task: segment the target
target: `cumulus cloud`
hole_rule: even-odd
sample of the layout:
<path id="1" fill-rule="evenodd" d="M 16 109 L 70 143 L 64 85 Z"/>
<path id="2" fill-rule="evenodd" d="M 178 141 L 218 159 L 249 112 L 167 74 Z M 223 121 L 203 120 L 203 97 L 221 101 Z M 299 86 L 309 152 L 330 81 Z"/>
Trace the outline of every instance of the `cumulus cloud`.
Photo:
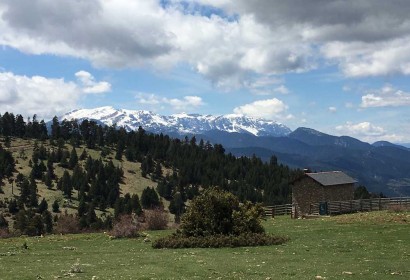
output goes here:
<path id="1" fill-rule="evenodd" d="M 372 91 L 362 97 L 361 107 L 365 108 L 374 107 L 385 107 L 390 106 L 394 107 L 403 106 L 410 106 L 410 93 L 405 92 L 396 89 L 390 85 L 386 85 L 381 89 Z"/>
<path id="2" fill-rule="evenodd" d="M 84 94 L 85 93 L 103 93 L 107 92 L 111 90 L 111 84 L 107 82 L 103 81 L 99 82 L 96 82 L 93 76 L 88 72 L 82 70 L 74 74 L 82 85 Z"/>
<path id="3" fill-rule="evenodd" d="M 29 116 L 36 114 L 40 117 L 45 118 L 50 118 L 55 115 L 59 115 L 75 108 L 78 102 L 85 92 L 92 93 L 100 92 L 98 90 L 88 91 L 89 88 L 82 83 L 78 84 L 74 82 L 66 81 L 63 79 L 49 78 L 38 76 L 27 77 L 27 76 L 16 75 L 10 72 L 0 72 L 0 111 L 4 112 L 8 111 L 10 112 L 23 114 Z M 86 76 L 84 71 L 81 71 L 76 74 L 81 73 Z"/>
<path id="4" fill-rule="evenodd" d="M 69 55 L 91 61 L 94 66 L 116 68 L 140 67 L 169 68 L 186 62 L 219 87 L 232 88 L 243 87 L 247 77 L 254 75 L 275 75 L 283 73 L 308 71 L 318 66 L 324 59 L 336 63 L 346 76 L 373 76 L 399 73 L 410 75 L 410 2 L 406 0 L 389 1 L 381 0 L 358 0 L 353 2 L 338 0 L 318 0 L 313 4 L 303 0 L 216 0 L 173 0 L 169 1 L 147 0 L 119 0 L 113 1 L 95 0 L 83 1 L 61 0 L 3 0 L 0 4 L 0 44 L 18 49 L 26 53 L 39 54 Z M 217 12 L 209 13 L 213 9 L 201 9 L 201 5 L 216 8 Z M 196 5 L 181 5 L 185 3 Z"/>
<path id="5" fill-rule="evenodd" d="M 294 117 L 287 113 L 288 106 L 280 100 L 275 98 L 265 100 L 260 100 L 234 108 L 234 113 L 248 116 L 256 118 L 273 119 L 273 120 L 278 119 L 289 119 Z"/>
<path id="6" fill-rule="evenodd" d="M 0 73 L 0 108 L 2 112 L 9 111 L 7 112 L 20 113 L 29 116 L 36 114 L 45 118 L 53 116 L 74 108 L 79 97 L 79 90 L 76 84 L 72 82 L 67 82 L 62 79 L 49 79 L 39 76 L 30 77 L 15 75 L 9 72 Z"/>
<path id="7" fill-rule="evenodd" d="M 399 142 L 403 140 L 403 137 L 400 135 L 388 133 L 383 127 L 375 125 L 369 122 L 363 122 L 357 123 L 347 122 L 343 125 L 340 125 L 335 128 L 337 133 L 343 135 L 347 135 L 355 137 L 364 141 L 371 142 L 383 140 L 395 142 Z"/>
<path id="8" fill-rule="evenodd" d="M 166 107 L 171 107 L 172 110 L 178 112 L 191 112 L 195 110 L 200 107 L 205 105 L 201 97 L 197 96 L 184 96 L 182 99 L 174 98 L 161 97 L 151 93 L 146 93 L 140 92 L 136 94 L 137 102 L 144 105 L 157 109 L 163 109 Z"/>

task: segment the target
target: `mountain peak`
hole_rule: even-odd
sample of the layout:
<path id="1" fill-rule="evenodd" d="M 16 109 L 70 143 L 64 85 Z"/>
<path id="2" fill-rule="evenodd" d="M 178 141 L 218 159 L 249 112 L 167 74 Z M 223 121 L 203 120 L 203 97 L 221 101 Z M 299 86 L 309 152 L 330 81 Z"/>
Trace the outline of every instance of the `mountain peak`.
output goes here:
<path id="1" fill-rule="evenodd" d="M 228 132 L 248 133 L 257 136 L 286 136 L 292 131 L 284 125 L 271 120 L 257 119 L 241 115 L 234 114 L 222 115 L 217 116 L 182 113 L 164 116 L 148 111 L 137 110 L 115 109 L 110 106 L 106 106 L 92 109 L 82 109 L 74 110 L 60 117 L 59 120 L 68 119 L 76 119 L 80 120 L 89 119 L 95 120 L 107 125 L 111 125 L 115 124 L 129 130 L 136 130 L 140 126 L 149 131 L 154 132 L 170 132 L 182 134 L 200 134 L 212 130 L 218 130 Z"/>

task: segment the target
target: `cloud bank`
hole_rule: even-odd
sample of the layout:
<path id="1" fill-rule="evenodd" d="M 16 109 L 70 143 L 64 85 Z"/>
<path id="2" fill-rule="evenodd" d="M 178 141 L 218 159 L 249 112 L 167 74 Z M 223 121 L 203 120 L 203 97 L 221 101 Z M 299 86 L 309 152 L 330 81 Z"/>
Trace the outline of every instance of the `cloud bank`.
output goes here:
<path id="1" fill-rule="evenodd" d="M 165 69 L 186 62 L 217 86 L 226 87 L 242 87 L 251 75 L 269 76 L 283 73 L 308 71 L 317 67 L 322 63 L 334 63 L 348 77 L 378 76 L 396 74 L 410 75 L 410 2 L 405 0 L 389 1 L 379 0 L 367 1 L 319 0 L 312 3 L 302 0 L 254 0 L 220 0 L 216 1 L 202 0 L 191 1 L 121 0 L 111 1 L 95 0 L 83 1 L 61 0 L 5 0 L 0 3 L 0 44 L 14 48 L 26 53 L 70 56 L 86 59 L 98 67 L 121 68 L 145 67 Z"/>
<path id="2" fill-rule="evenodd" d="M 35 114 L 42 118 L 48 118 L 65 113 L 69 110 L 76 107 L 78 102 L 84 94 L 90 94 L 106 92 L 111 88 L 110 84 L 106 82 L 96 82 L 90 73 L 84 71 L 80 71 L 75 74 L 79 80 L 78 83 L 73 82 L 62 79 L 56 79 L 39 76 L 28 77 L 14 74 L 10 72 L 0 72 L 0 112 L 11 112 L 25 116 L 31 116 Z"/>

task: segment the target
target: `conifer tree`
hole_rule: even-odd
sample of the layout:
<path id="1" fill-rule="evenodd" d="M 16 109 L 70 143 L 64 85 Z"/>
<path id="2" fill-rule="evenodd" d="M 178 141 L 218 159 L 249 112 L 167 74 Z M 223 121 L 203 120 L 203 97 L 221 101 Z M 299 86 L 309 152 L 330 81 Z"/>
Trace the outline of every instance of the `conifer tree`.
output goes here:
<path id="1" fill-rule="evenodd" d="M 54 213 L 58 213 L 60 212 L 59 208 L 59 204 L 57 200 L 55 200 L 52 205 L 52 210 Z"/>
<path id="2" fill-rule="evenodd" d="M 75 150 L 74 146 L 70 154 L 70 158 L 68 164 L 69 168 L 72 169 L 77 165 L 78 161 L 78 157 L 76 152 L 76 148 Z"/>
<path id="3" fill-rule="evenodd" d="M 45 199 L 46 198 L 43 198 L 38 206 L 38 211 L 41 215 L 42 214 L 46 211 L 48 210 L 48 204 Z"/>

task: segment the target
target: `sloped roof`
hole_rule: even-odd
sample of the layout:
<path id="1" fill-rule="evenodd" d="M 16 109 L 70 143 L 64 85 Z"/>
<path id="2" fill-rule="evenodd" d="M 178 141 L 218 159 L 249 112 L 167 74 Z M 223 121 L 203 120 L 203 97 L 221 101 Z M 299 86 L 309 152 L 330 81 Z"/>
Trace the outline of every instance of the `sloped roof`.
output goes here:
<path id="1" fill-rule="evenodd" d="M 356 183 L 357 181 L 344 173 L 340 171 L 333 171 L 331 172 L 307 173 L 305 174 L 308 176 L 319 183 L 324 186 L 331 186 L 336 185 L 349 184 Z"/>

